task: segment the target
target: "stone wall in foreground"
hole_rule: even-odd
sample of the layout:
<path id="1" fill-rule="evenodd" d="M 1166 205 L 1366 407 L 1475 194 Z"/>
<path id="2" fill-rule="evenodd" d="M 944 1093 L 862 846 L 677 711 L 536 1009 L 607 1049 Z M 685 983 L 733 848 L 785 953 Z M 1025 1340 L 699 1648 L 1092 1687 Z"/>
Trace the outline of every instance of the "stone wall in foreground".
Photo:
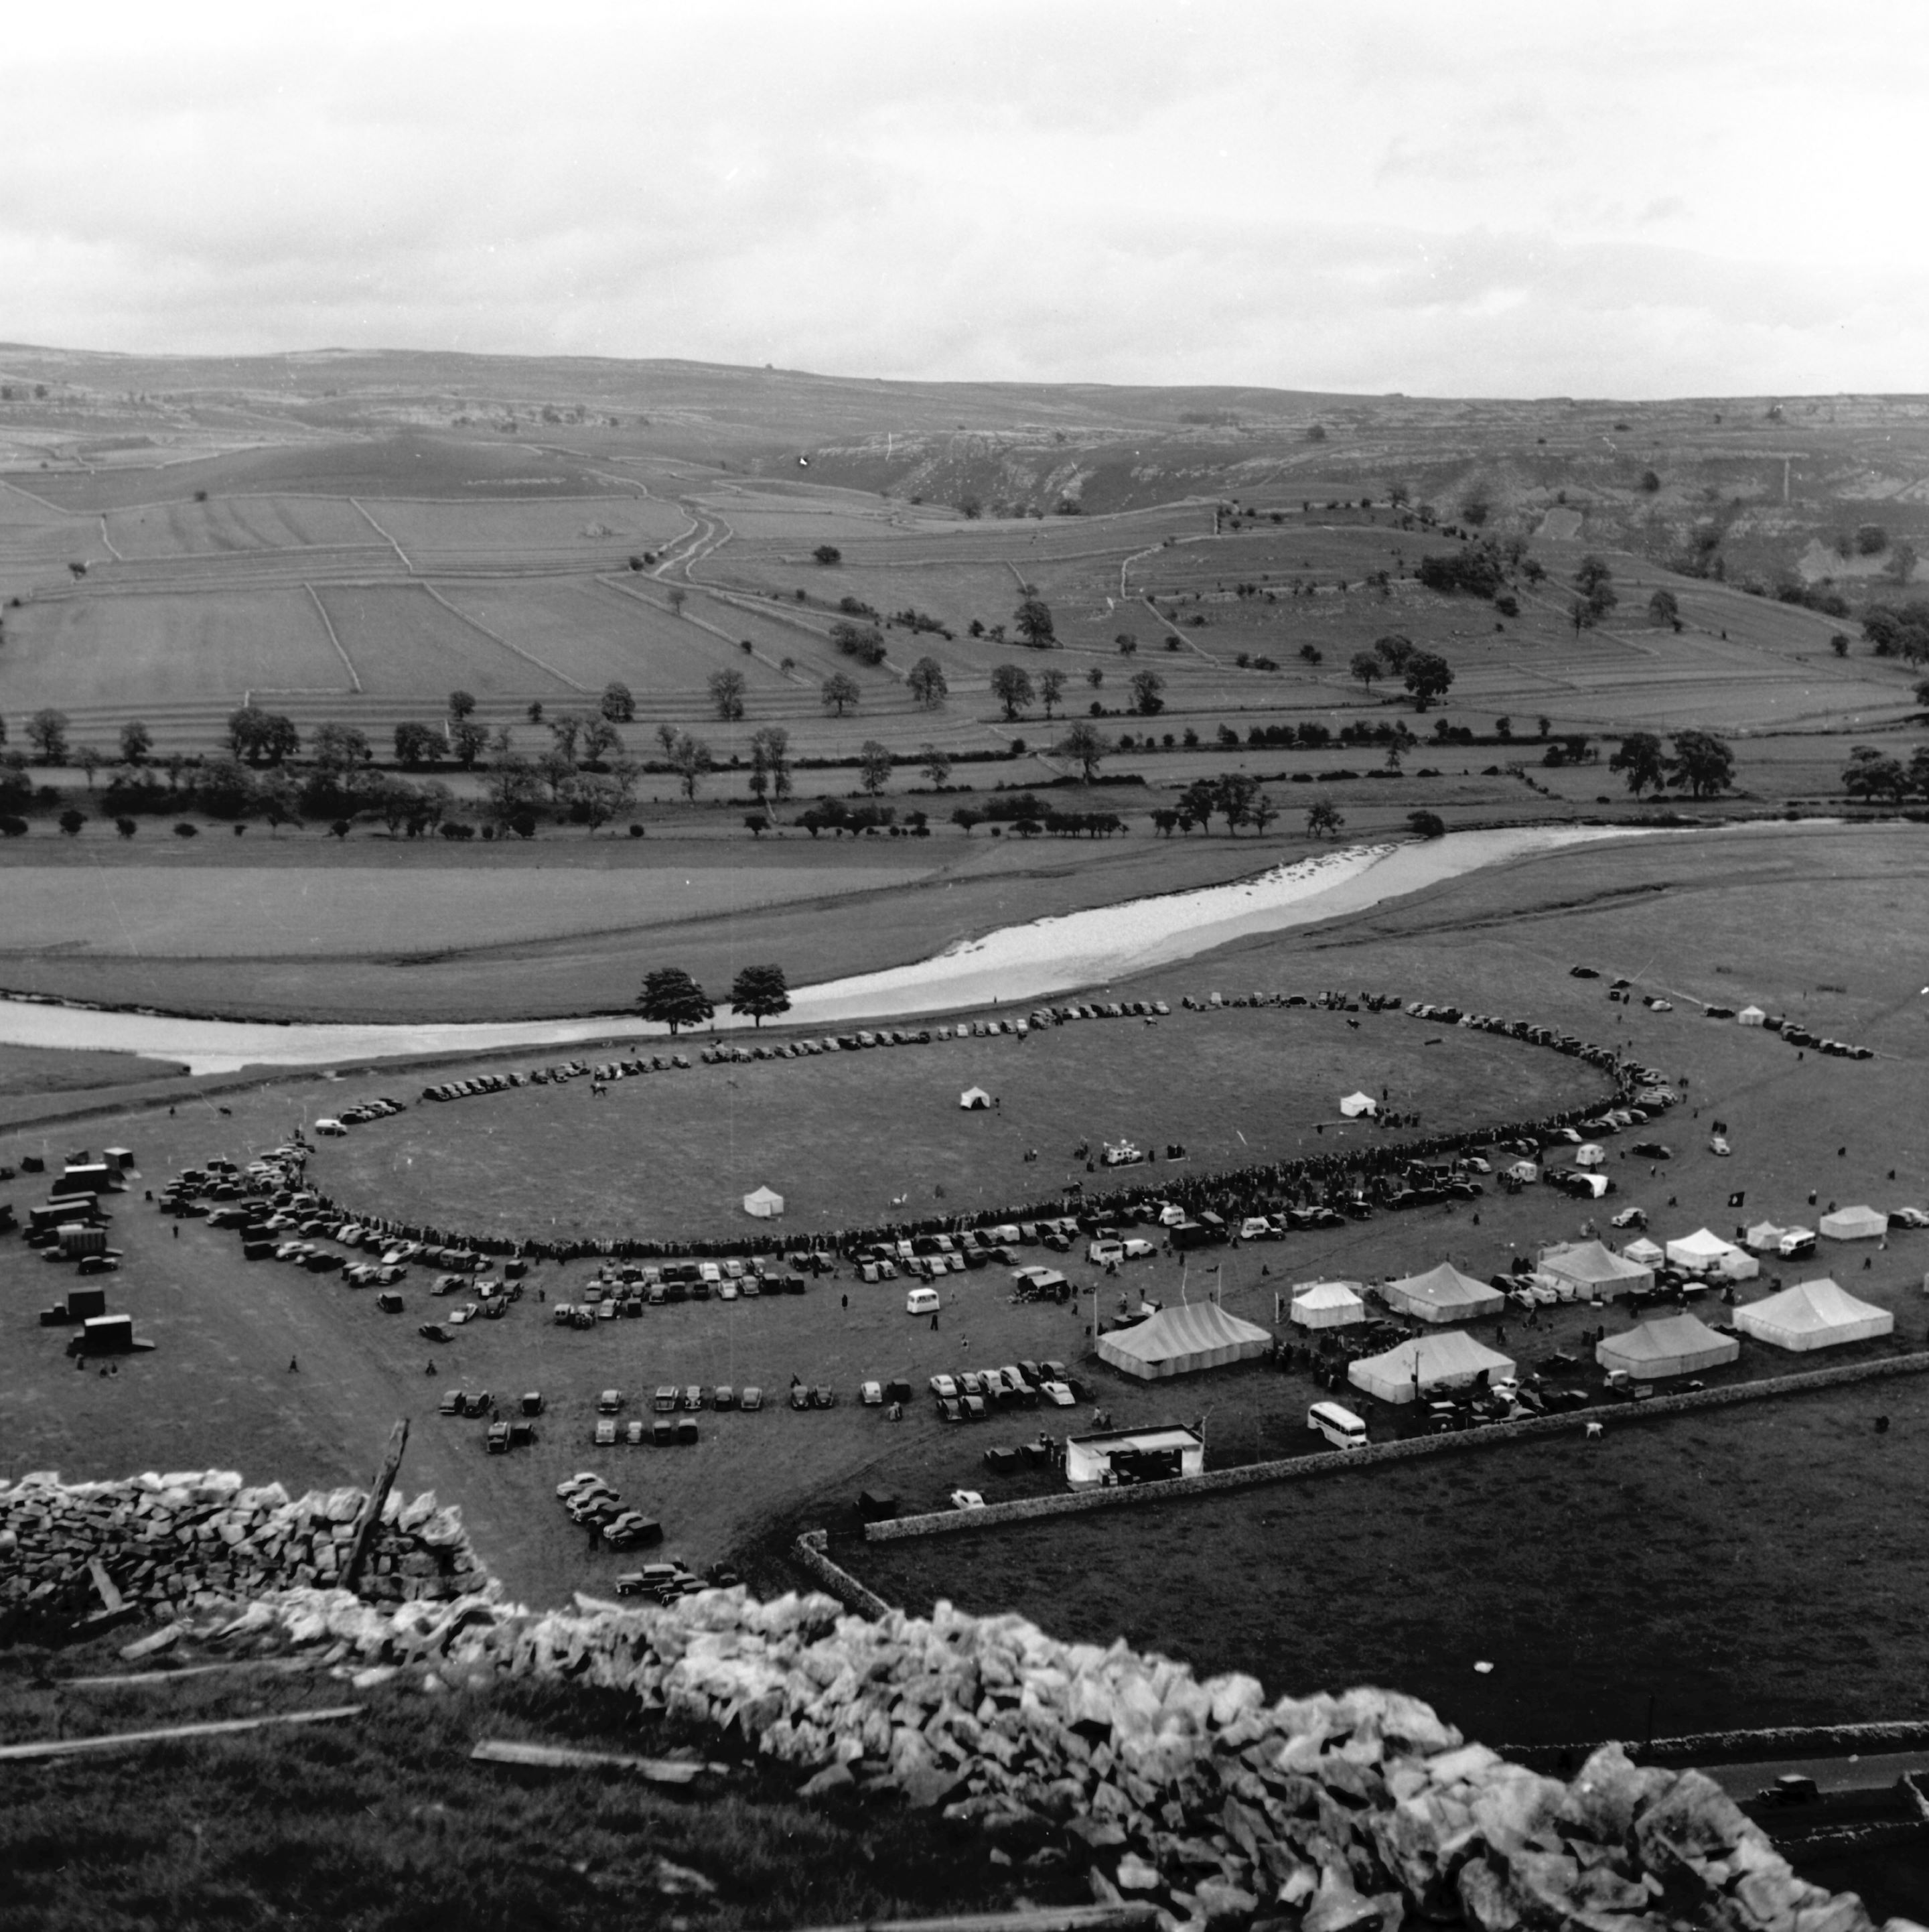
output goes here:
<path id="1" fill-rule="evenodd" d="M 336 1577 L 367 1492 L 352 1487 L 290 1498 L 279 1484 L 249 1488 L 236 1472 L 207 1471 L 145 1474 L 118 1481 L 63 1484 L 53 1472 L 34 1472 L 0 1489 L 0 1610 L 78 1615 L 104 1607 L 89 1564 L 97 1560 L 126 1603 L 158 1610 L 190 1604 L 210 1592 L 229 1598 L 297 1586 L 328 1586 Z M 440 1507 L 432 1492 L 406 1502 L 392 1492 L 364 1564 L 361 1593 L 374 1601 L 434 1600 L 480 1592 L 488 1583 L 455 1507 Z"/>
<path id="2" fill-rule="evenodd" d="M 893 1795 L 980 1830 L 994 1859 L 1082 1881 L 1096 1900 L 1144 1899 L 1171 1932 L 1396 1932 L 1408 1924 L 1511 1932 L 1874 1932 L 1859 1900 L 1803 1882 L 1720 1790 L 1701 1773 L 1635 1766 L 1616 1744 L 1597 1749 L 1570 1784 L 1536 1773 L 1462 1737 L 1417 1700 L 1374 1689 L 1269 1700 L 1258 1681 L 1236 1672 L 1200 1681 L 1186 1665 L 1129 1648 L 1060 1642 L 1016 1615 L 974 1618 L 940 1603 L 929 1618 L 853 1616 L 820 1594 L 756 1602 L 740 1588 L 709 1590 L 657 1609 L 595 1604 L 544 1612 L 508 1604 L 495 1586 L 452 1599 L 401 1590 L 407 1570 L 380 1572 L 386 1602 L 308 1583 L 223 1600 L 206 1582 L 218 1568 L 248 1574 L 334 1540 L 336 1508 L 207 1478 L 64 1486 L 40 1476 L 1 1491 L 13 1562 L 70 1564 L 82 1549 L 158 1547 L 153 1576 L 196 1581 L 192 1609 L 129 1648 L 152 1656 L 188 1630 L 205 1643 L 308 1652 L 360 1691 L 478 1691 L 506 1678 L 558 1678 L 629 1694 L 646 1710 L 733 1734 L 804 1774 L 803 1795 Z M 421 1540 L 423 1530 L 459 1540 L 460 1522 L 428 1501 L 396 1510 L 389 1556 L 467 1549 Z"/>

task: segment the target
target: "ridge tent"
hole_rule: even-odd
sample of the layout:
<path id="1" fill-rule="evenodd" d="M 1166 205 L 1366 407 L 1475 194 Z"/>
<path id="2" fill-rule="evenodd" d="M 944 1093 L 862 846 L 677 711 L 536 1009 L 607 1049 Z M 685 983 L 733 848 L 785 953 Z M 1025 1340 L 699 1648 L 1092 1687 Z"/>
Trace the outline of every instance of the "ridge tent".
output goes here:
<path id="1" fill-rule="evenodd" d="M 1542 1256 L 1538 1271 L 1570 1285 L 1576 1292 L 1611 1299 L 1616 1295 L 1646 1292 L 1654 1286 L 1653 1268 L 1612 1253 L 1597 1240 L 1552 1248 Z"/>
<path id="2" fill-rule="evenodd" d="M 1759 1028 L 1763 1024 L 1767 1017 L 1765 1010 L 1753 1004 L 1744 1006 L 1736 1016 L 1736 1023 L 1740 1026 Z"/>
<path id="3" fill-rule="evenodd" d="M 1753 1257 L 1703 1228 L 1688 1236 L 1667 1243 L 1665 1252 L 1667 1260 L 1690 1273 L 1718 1272 L 1732 1280 L 1752 1279 L 1760 1274 L 1759 1264 Z"/>
<path id="4" fill-rule="evenodd" d="M 971 1111 L 989 1109 L 992 1098 L 987 1091 L 981 1088 L 974 1086 L 960 1093 L 958 1104 L 961 1109 Z"/>
<path id="5" fill-rule="evenodd" d="M 1639 1379 L 1660 1379 L 1686 1375 L 1734 1361 L 1741 1351 L 1738 1339 L 1718 1334 L 1690 1313 L 1657 1318 L 1596 1345 L 1596 1361 L 1605 1371 L 1622 1371 Z"/>
<path id="6" fill-rule="evenodd" d="M 1394 1311 L 1436 1324 L 1477 1319 L 1499 1316 L 1505 1306 L 1504 1297 L 1490 1286 L 1462 1274 L 1448 1264 L 1444 1263 L 1426 1272 L 1384 1284 L 1380 1292 Z"/>
<path id="7" fill-rule="evenodd" d="M 1876 1239 L 1886 1234 L 1888 1224 L 1886 1214 L 1867 1205 L 1856 1205 L 1823 1215 L 1818 1223 L 1819 1232 L 1828 1238 L 1845 1240 Z"/>
<path id="8" fill-rule="evenodd" d="M 1404 1404 L 1437 1389 L 1469 1386 L 1512 1375 L 1515 1365 L 1512 1359 L 1485 1346 L 1460 1330 L 1414 1337 L 1381 1354 L 1353 1363 L 1347 1371 L 1351 1384 L 1367 1394 L 1394 1404 Z"/>
<path id="9" fill-rule="evenodd" d="M 1339 1105 L 1340 1113 L 1348 1119 L 1377 1114 L 1378 1104 L 1371 1096 L 1359 1090 L 1340 1100 Z"/>
<path id="10" fill-rule="evenodd" d="M 1126 1374 L 1149 1381 L 1190 1372 L 1263 1354 L 1274 1339 L 1268 1330 L 1226 1312 L 1217 1304 L 1208 1301 L 1161 1310 L 1143 1321 L 1100 1338 L 1100 1358 Z"/>
<path id="11" fill-rule="evenodd" d="M 742 1205 L 747 1213 L 757 1218 L 770 1218 L 782 1215 L 784 1210 L 784 1198 L 765 1186 L 758 1189 L 742 1198 Z"/>
<path id="12" fill-rule="evenodd" d="M 1323 1329 L 1359 1323 L 1368 1319 L 1366 1307 L 1358 1292 L 1360 1284 L 1332 1281 L 1295 1285 L 1292 1291 L 1288 1320 L 1308 1329 Z"/>
<path id="13" fill-rule="evenodd" d="M 1778 1252 L 1781 1242 L 1789 1230 L 1766 1220 L 1747 1228 L 1743 1234 L 1742 1244 L 1751 1252 L 1764 1254 Z"/>
<path id="14" fill-rule="evenodd" d="M 1892 1313 L 1851 1296 L 1832 1279 L 1824 1277 L 1793 1286 L 1780 1293 L 1736 1310 L 1735 1324 L 1753 1337 L 1791 1352 L 1804 1352 L 1843 1345 L 1892 1334 L 1895 1322 Z"/>
<path id="15" fill-rule="evenodd" d="M 1663 1263 L 1666 1257 L 1662 1248 L 1645 1237 L 1637 1237 L 1635 1240 L 1625 1244 L 1622 1250 L 1623 1258 L 1652 1270 Z"/>

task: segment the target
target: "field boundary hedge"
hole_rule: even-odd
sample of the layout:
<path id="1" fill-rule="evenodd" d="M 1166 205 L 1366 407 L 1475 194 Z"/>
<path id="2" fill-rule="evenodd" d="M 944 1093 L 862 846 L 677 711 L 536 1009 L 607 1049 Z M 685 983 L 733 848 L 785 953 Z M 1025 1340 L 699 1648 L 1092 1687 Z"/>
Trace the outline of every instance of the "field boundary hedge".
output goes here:
<path id="1" fill-rule="evenodd" d="M 1468 1432 L 1416 1437 L 1349 1451 L 1334 1451 L 1239 1466 L 1150 1484 L 1072 1492 L 866 1523 L 866 1542 L 882 1542 L 994 1528 L 1004 1524 L 1107 1508 L 1179 1502 L 1196 1496 L 1328 1475 L 1387 1463 L 1466 1453 L 1526 1440 L 1542 1440 L 1577 1432 L 1590 1420 L 1633 1420 L 1702 1411 L 1929 1371 L 1929 1351 L 1656 1398 L 1586 1416 L 1574 1414 L 1526 1418 Z"/>

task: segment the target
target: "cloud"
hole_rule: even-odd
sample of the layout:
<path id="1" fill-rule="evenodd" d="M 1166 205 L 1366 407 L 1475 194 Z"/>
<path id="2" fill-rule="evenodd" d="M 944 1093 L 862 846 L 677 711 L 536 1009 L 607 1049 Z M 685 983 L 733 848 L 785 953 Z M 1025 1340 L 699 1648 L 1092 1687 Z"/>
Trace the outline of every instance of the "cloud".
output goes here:
<path id="1" fill-rule="evenodd" d="M 1850 0 L 1822 23 L 1774 4 L 1679 9 L 1634 0 L 1600 22 L 1507 0 L 1457 14 L 1370 0 L 1337 14 L 1224 0 L 869 4 L 641 10 L 560 0 L 540 10 L 477 4 L 282 10 L 190 4 L 69 46 L 49 15 L 28 26 L 1 138 L 0 264 L 14 338 L 133 350 L 255 351 L 334 344 L 693 356 L 898 376 L 1197 382 L 1516 394 L 1899 387 L 1918 382 L 1929 338 L 1929 276 L 1899 247 L 1913 123 L 1906 105 L 1929 68 L 1929 14 L 1892 14 L 1877 35 Z"/>

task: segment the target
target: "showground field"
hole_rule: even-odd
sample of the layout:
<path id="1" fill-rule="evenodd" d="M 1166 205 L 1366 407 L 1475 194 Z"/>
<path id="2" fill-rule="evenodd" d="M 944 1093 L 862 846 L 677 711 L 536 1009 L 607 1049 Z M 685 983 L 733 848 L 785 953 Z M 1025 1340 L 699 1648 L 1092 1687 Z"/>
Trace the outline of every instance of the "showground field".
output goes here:
<path id="1" fill-rule="evenodd" d="M 140 1189 L 212 1154 L 241 1157 L 368 1092 L 412 1093 L 441 1069 L 177 1086 L 131 1110 L 104 1093 L 42 1102 L 44 1124 L 0 1134 L 0 1160 L 117 1140 L 136 1148 L 142 1174 L 112 1226 L 128 1262 L 110 1288 L 158 1347 L 110 1379 L 74 1373 L 32 1314 L 64 1280 L 20 1247 L 0 1247 L 0 1283 L 20 1343 L 0 1363 L 11 1466 L 101 1472 L 221 1462 L 301 1483 L 361 1480 L 395 1416 L 414 1417 L 409 1479 L 462 1502 L 484 1555 L 520 1594 L 607 1588 L 624 1558 L 592 1554 L 549 1493 L 572 1470 L 599 1467 L 690 1561 L 735 1558 L 762 1585 L 788 1583 L 788 1538 L 800 1527 L 832 1527 L 840 1554 L 893 1598 L 1000 1602 L 1103 1638 L 1123 1630 L 1215 1664 L 1242 1659 L 1277 1688 L 1396 1673 L 1403 1634 L 1436 1660 L 1400 1674 L 1490 1734 L 1556 1739 L 1629 1729 L 1629 1688 L 1651 1676 L 1670 1727 L 1777 1713 L 1874 1718 L 1916 1709 L 1913 1652 L 1885 1619 L 1916 1580 L 1886 1541 L 1915 1496 L 1894 1458 L 1927 1426 L 1902 1384 L 1882 1390 L 1890 1436 L 1864 1442 L 1878 1399 L 1852 1392 L 1737 1416 L 1610 1429 L 1603 1444 L 1515 1450 L 1187 1507 L 925 1545 L 910 1572 L 851 1539 L 850 1498 L 866 1484 L 930 1508 L 960 1483 L 1000 1493 L 980 1452 L 1088 1414 L 1060 1410 L 947 1430 L 920 1400 L 897 1425 L 854 1401 L 859 1381 L 1059 1357 L 1121 1424 L 1204 1415 L 1214 1464 L 1302 1451 L 1310 1379 L 1250 1366 L 1173 1387 L 1124 1382 L 1090 1356 L 1091 1308 L 1012 1304 L 996 1270 L 951 1277 L 938 1330 L 903 1313 L 903 1285 L 823 1276 L 804 1295 L 668 1306 L 580 1334 L 546 1319 L 588 1280 L 590 1264 L 542 1264 L 506 1320 L 472 1322 L 438 1348 L 413 1330 L 447 1309 L 417 1270 L 398 1318 L 330 1279 L 242 1259 L 233 1235 L 153 1215 Z M 1610 1154 L 1620 1204 L 1642 1206 L 1658 1235 L 1817 1214 L 1829 1201 L 1923 1204 L 1929 1185 L 1921 982 L 1924 856 L 1919 831 L 1792 828 L 1604 847 L 1470 878 L 1344 920 L 1166 969 L 1112 996 L 1364 986 L 1457 1002 L 1625 1043 L 1684 1088 L 1663 1165 Z M 1432 1056 L 1500 1045 L 1407 1018 L 1247 1011 L 1070 1028 L 1040 1041 L 890 1050 L 767 1067 L 708 1067 L 587 1091 L 424 1104 L 326 1146 L 316 1172 L 344 1200 L 388 1192 L 502 1226 L 565 1211 L 620 1226 L 662 1210 L 659 1166 L 701 1204 L 722 1192 L 683 1141 L 738 1180 L 787 1183 L 771 1162 L 823 1162 L 841 1213 L 891 1210 L 890 1186 L 843 1175 L 805 1136 L 882 1162 L 934 1135 L 933 1160 L 965 1166 L 964 1132 L 997 1138 L 989 1171 L 1009 1200 L 1057 1185 L 1075 1132 L 1191 1139 L 1195 1174 L 1265 1146 L 1321 1148 L 1338 1076 L 1424 1082 Z M 1479 1276 L 1580 1229 L 1588 1210 L 1533 1188 L 1130 1269 L 1110 1280 L 1074 1257 L 1067 1271 L 1108 1316 L 1122 1290 L 1174 1301 L 1215 1289 L 1230 1310 L 1272 1326 L 1276 1292 L 1293 1280 L 1401 1274 L 1446 1259 Z M 614 1386 L 632 1418 L 656 1386 L 757 1382 L 775 1398 L 759 1415 L 704 1414 L 694 1449 L 594 1450 L 590 1439 L 598 1393 Z M 1927 1236 L 1896 1233 L 1886 1248 L 1829 1245 L 1814 1270 L 1897 1312 L 1902 1339 L 1921 1345 Z M 478 1424 L 439 1418 L 436 1398 L 453 1383 L 547 1396 L 541 1443 L 526 1455 L 486 1456 Z M 1466 1067 L 1450 1106 L 1516 1118 L 1545 1101 L 1526 1081 L 1575 1076 L 1574 1062 L 1509 1052 Z M 1748 998 L 1876 1050 L 1867 1063 L 1826 1059 L 1700 1015 L 1697 1003 Z M 1856 1665 L 1780 1693 L 1792 1636 L 1813 1621 Z M 1610 1316 L 1570 1306 L 1507 1346 L 1530 1360 Z M 968 1077 L 1057 1130 L 955 1111 Z M 1579 962 L 1674 1000 L 1672 1012 L 1609 1004 Z M 1870 1615 L 1856 1624 L 1834 1556 L 1869 1555 Z M 782 1402 L 792 1376 L 837 1390 L 838 1408 L 799 1414 Z M 1752 1594 L 1736 1604 L 1714 1594 L 1710 1546 Z M 1751 1342 L 1732 1376 L 1775 1373 L 1788 1360 Z M 1736 1151 L 1722 1159 L 1706 1142 L 1719 1118 Z M 730 1171 L 732 1141 L 767 1158 Z"/>

